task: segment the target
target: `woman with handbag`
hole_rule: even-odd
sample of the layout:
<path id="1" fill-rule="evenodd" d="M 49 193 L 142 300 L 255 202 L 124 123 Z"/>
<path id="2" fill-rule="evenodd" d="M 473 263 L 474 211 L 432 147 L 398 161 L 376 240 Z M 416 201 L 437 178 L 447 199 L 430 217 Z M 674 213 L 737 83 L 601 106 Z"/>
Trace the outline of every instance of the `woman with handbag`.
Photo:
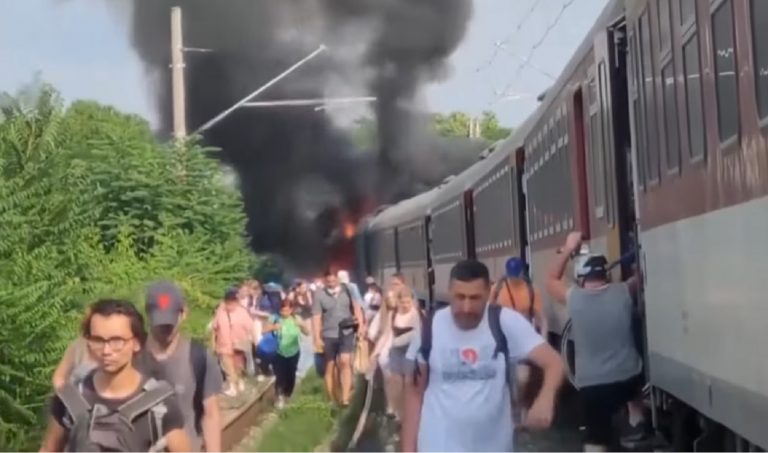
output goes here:
<path id="1" fill-rule="evenodd" d="M 273 363 L 275 374 L 275 387 L 277 394 L 277 402 L 276 407 L 281 410 L 284 406 L 285 400 L 291 396 L 295 386 L 298 364 L 301 353 L 300 339 L 302 334 L 309 335 L 309 330 L 305 322 L 294 311 L 294 303 L 290 300 L 284 299 L 281 304 L 279 315 L 273 316 L 270 323 L 265 327 L 265 336 L 274 336 L 277 341 L 277 348 Z"/>

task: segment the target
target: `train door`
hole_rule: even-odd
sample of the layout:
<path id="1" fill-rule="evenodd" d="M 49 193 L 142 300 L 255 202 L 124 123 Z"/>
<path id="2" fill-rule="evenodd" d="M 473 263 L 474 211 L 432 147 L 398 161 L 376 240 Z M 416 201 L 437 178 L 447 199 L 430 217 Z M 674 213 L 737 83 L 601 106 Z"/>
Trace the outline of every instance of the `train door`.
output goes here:
<path id="1" fill-rule="evenodd" d="M 434 270 L 432 262 L 432 253 L 431 255 L 432 239 L 431 215 L 427 214 L 425 218 L 423 226 L 424 230 L 424 237 L 425 249 L 424 251 L 426 259 L 426 278 L 428 299 L 426 308 L 431 309 L 433 308 L 434 294 L 434 285 L 435 281 Z"/>
<path id="2" fill-rule="evenodd" d="M 576 225 L 586 239 L 591 238 L 589 197 L 588 186 L 587 164 L 586 151 L 586 136 L 585 109 L 583 89 L 579 87 L 574 94 L 573 99 L 573 103 L 575 139 L 574 143 L 575 157 L 575 173 L 576 188 L 575 192 L 576 208 Z"/>
<path id="3" fill-rule="evenodd" d="M 513 184 L 514 190 L 513 192 L 516 196 L 513 207 L 513 212 L 518 216 L 515 220 L 517 227 L 517 237 L 515 242 L 519 245 L 518 249 L 521 257 L 525 260 L 526 266 L 530 267 L 530 253 L 528 241 L 527 226 L 527 209 L 526 196 L 524 190 L 524 183 L 523 179 L 525 171 L 525 149 L 521 147 L 515 151 L 514 166 L 511 173 L 514 177 Z"/>
<path id="4" fill-rule="evenodd" d="M 605 177 L 604 213 L 607 226 L 607 254 L 610 260 L 617 259 L 634 249 L 635 228 L 634 203 L 634 193 L 631 175 L 631 150 L 626 56 L 627 48 L 626 26 L 623 17 L 597 36 L 594 41 L 595 63 L 600 115 L 602 122 L 602 136 Z M 625 278 L 629 276 L 631 264 L 627 263 L 621 269 L 621 277 Z"/>
<path id="5" fill-rule="evenodd" d="M 464 223 L 464 232 L 466 259 L 476 259 L 474 221 L 474 215 L 473 190 L 468 190 L 463 193 Z"/>

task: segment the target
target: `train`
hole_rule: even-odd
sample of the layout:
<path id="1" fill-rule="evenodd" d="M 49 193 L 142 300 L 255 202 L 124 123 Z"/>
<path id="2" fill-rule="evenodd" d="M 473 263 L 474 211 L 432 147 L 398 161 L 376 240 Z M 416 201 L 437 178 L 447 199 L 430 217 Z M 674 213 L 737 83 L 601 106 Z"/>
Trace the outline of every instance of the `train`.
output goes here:
<path id="1" fill-rule="evenodd" d="M 627 279 L 635 265 L 643 270 L 644 285 L 640 300 L 648 400 L 656 430 L 677 451 L 758 451 L 768 446 L 768 353 L 760 346 L 768 337 L 768 301 L 764 273 L 768 266 L 768 81 L 768 0 L 611 0 L 532 114 L 509 137 L 491 146 L 474 165 L 429 191 L 377 211 L 358 225 L 356 247 L 358 272 L 385 281 L 395 272 L 401 272 L 426 306 L 446 304 L 450 266 L 463 258 L 483 261 L 494 276 L 502 276 L 507 257 L 523 257 L 535 284 L 542 289 L 545 272 L 569 231 L 582 231 L 590 250 L 615 260 L 635 249 L 637 261 L 614 268 L 613 279 Z M 545 297 L 544 309 L 549 322 L 549 339 L 556 345 L 568 320 L 567 310 Z"/>

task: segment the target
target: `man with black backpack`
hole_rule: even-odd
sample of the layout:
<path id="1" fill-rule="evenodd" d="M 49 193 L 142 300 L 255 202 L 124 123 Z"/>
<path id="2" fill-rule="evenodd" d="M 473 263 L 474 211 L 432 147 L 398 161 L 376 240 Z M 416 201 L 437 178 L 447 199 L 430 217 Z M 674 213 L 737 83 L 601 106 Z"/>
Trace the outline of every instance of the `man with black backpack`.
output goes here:
<path id="1" fill-rule="evenodd" d="M 528 428 L 541 429 L 549 427 L 553 418 L 556 395 L 563 381 L 563 367 L 559 356 L 518 312 L 488 302 L 491 290 L 488 268 L 480 262 L 468 260 L 457 263 L 450 272 L 450 306 L 430 314 L 423 324 L 421 336 L 415 337 L 406 356 L 414 367 L 413 379 L 406 379 L 405 408 L 401 434 L 401 451 L 514 451 L 511 393 L 513 368 L 516 361 L 527 359 L 543 370 L 542 388 L 528 412 L 524 423 Z"/>
<path id="2" fill-rule="evenodd" d="M 156 282 L 148 287 L 146 292 L 145 309 L 150 324 L 150 334 L 147 344 L 145 360 L 152 372 L 174 386 L 184 419 L 185 428 L 191 440 L 193 451 L 203 451 L 216 452 L 221 450 L 221 422 L 218 395 L 222 390 L 222 378 L 217 361 L 202 343 L 189 339 L 180 333 L 181 322 L 186 318 L 188 310 L 182 290 L 176 285 L 170 282 Z"/>
<path id="3" fill-rule="evenodd" d="M 104 299 L 92 305 L 87 319 L 83 324 L 82 334 L 98 367 L 78 382 L 69 382 L 58 388 L 51 404 L 51 415 L 40 451 L 105 452 L 139 452 L 158 451 L 183 452 L 190 451 L 190 441 L 183 427 L 184 421 L 172 386 L 167 382 L 157 380 L 135 368 L 132 360 L 143 348 L 147 336 L 142 317 L 133 304 L 127 301 Z"/>

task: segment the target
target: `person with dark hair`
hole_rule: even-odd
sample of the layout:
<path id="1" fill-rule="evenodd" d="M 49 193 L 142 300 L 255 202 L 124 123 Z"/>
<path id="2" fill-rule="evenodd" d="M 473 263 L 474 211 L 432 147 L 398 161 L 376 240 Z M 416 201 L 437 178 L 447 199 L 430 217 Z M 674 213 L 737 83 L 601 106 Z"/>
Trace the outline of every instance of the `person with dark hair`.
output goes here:
<path id="1" fill-rule="evenodd" d="M 352 387 L 352 354 L 354 350 L 356 334 L 363 337 L 365 330 L 365 322 L 362 309 L 347 286 L 340 282 L 338 276 L 329 270 L 325 275 L 325 287 L 315 293 L 313 308 L 313 324 L 312 331 L 316 348 L 324 351 L 325 366 L 324 373 L 326 388 L 329 398 L 336 400 L 336 374 L 340 375 L 341 393 L 339 403 L 344 407 L 348 406 L 351 397 Z"/>
<path id="2" fill-rule="evenodd" d="M 543 370 L 542 388 L 526 415 L 523 425 L 535 429 L 548 428 L 552 422 L 556 397 L 563 380 L 563 367 L 559 356 L 521 315 L 513 310 L 488 303 L 491 289 L 488 269 L 482 262 L 468 260 L 457 263 L 450 272 L 450 306 L 445 309 L 439 309 L 424 321 L 420 335 L 414 337 L 406 355 L 413 372 L 413 379 L 407 379 L 404 416 L 401 433 L 401 451 L 514 451 L 514 424 L 511 397 L 511 371 L 515 362 L 525 358 Z"/>
<path id="3" fill-rule="evenodd" d="M 309 335 L 309 330 L 304 321 L 295 312 L 295 305 L 291 300 L 283 299 L 279 314 L 270 318 L 270 322 L 265 329 L 265 334 L 275 333 L 278 340 L 278 349 L 273 361 L 273 365 L 275 373 L 275 388 L 277 395 L 276 408 L 282 409 L 286 400 L 291 397 L 295 386 L 298 365 L 301 353 L 300 339 L 302 334 Z"/>
<path id="4" fill-rule="evenodd" d="M 200 451 L 204 447 L 206 451 L 215 452 L 221 450 L 221 421 L 218 395 L 222 389 L 222 378 L 217 361 L 203 344 L 188 338 L 181 333 L 181 324 L 186 319 L 188 312 L 187 302 L 181 289 L 175 283 L 162 281 L 151 284 L 146 290 L 145 309 L 149 322 L 150 328 L 145 357 L 151 367 L 176 388 L 178 400 L 185 419 L 185 428 L 193 444 L 193 451 Z"/>
<path id="5" fill-rule="evenodd" d="M 574 271 L 576 285 L 570 285 L 562 280 L 569 258 L 578 252 L 582 243 L 582 232 L 571 232 L 560 253 L 555 259 L 548 277 L 547 286 L 550 293 L 555 300 L 567 306 L 571 321 L 572 337 L 575 348 L 575 382 L 581 396 L 586 428 L 584 443 L 585 451 L 615 450 L 618 446 L 612 430 L 612 417 L 626 404 L 628 411 L 627 441 L 641 441 L 647 434 L 642 398 L 644 379 L 642 372 L 642 359 L 636 347 L 632 328 L 634 305 L 633 298 L 638 292 L 641 285 L 640 275 L 636 274 L 625 282 L 611 283 L 607 260 L 603 255 L 593 254 L 578 256 Z"/>
<path id="6" fill-rule="evenodd" d="M 243 371 L 252 351 L 253 338 L 254 334 L 253 321 L 249 313 L 239 302 L 240 294 L 239 288 L 232 287 L 226 291 L 223 303 L 219 305 L 214 316 L 213 329 L 217 355 L 218 355 L 225 373 L 228 387 L 223 393 L 231 397 L 243 392 L 245 388 L 245 383 L 242 378 Z"/>
<path id="7" fill-rule="evenodd" d="M 83 325 L 82 335 L 98 367 L 77 383 L 67 383 L 57 389 L 51 405 L 51 415 L 40 451 L 112 451 L 129 452 L 165 449 L 172 452 L 188 452 L 192 447 L 184 428 L 184 418 L 180 410 L 173 387 L 168 382 L 155 380 L 134 367 L 133 360 L 144 346 L 147 337 L 143 318 L 132 303 L 120 300 L 104 299 L 92 304 L 87 320 Z"/>

